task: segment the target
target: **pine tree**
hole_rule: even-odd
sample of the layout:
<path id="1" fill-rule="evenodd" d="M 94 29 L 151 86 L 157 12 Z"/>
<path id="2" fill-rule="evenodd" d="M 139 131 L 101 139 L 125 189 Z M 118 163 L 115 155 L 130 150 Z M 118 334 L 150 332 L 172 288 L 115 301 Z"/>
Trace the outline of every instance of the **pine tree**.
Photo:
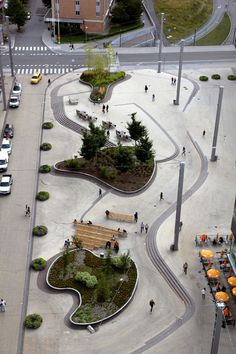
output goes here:
<path id="1" fill-rule="evenodd" d="M 24 26 L 25 23 L 27 19 L 27 12 L 25 7 L 21 1 L 19 0 L 9 0 L 8 7 L 6 10 L 6 13 L 9 17 L 10 22 L 17 25 L 18 31 L 20 30 L 20 27 Z"/>

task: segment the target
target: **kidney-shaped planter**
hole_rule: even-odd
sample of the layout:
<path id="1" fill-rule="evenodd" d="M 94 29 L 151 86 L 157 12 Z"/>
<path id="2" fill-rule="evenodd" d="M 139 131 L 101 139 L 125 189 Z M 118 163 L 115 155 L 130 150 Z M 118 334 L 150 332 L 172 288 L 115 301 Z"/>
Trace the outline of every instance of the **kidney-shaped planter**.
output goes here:
<path id="1" fill-rule="evenodd" d="M 49 279 L 49 275 L 51 270 L 55 264 L 62 256 L 61 254 L 60 256 L 56 258 L 50 266 L 47 273 L 46 280 L 48 286 L 52 288 L 52 289 L 66 291 L 71 290 L 77 293 L 79 298 L 79 305 L 73 312 L 70 316 L 69 319 L 71 323 L 77 326 L 83 326 L 94 325 L 109 319 L 115 316 L 125 308 L 129 303 L 132 299 L 137 288 L 138 282 L 138 270 L 133 260 L 132 261 L 136 271 L 136 280 L 131 294 L 126 302 L 116 311 L 110 315 L 100 319 L 96 321 L 87 322 L 85 323 L 86 322 L 79 323 L 81 322 L 76 322 L 72 319 L 77 310 L 81 307 L 82 303 L 82 297 L 80 293 L 77 289 L 69 287 L 61 288 L 63 287 L 56 287 L 50 284 Z M 93 256 L 98 258 L 104 261 L 105 260 L 101 258 L 96 255 L 91 251 L 87 249 L 84 248 L 83 251 L 88 252 L 90 252 Z M 78 252 L 78 250 L 73 250 L 69 252 Z"/>

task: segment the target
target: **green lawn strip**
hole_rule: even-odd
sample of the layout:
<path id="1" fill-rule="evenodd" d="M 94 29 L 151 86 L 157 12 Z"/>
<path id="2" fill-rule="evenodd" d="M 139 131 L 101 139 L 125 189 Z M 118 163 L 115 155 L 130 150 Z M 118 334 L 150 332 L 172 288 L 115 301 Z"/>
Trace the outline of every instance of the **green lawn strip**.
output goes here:
<path id="1" fill-rule="evenodd" d="M 124 272 L 113 267 L 111 267 L 108 273 L 106 266 L 106 259 L 101 259 L 90 252 L 85 250 L 69 252 L 67 256 L 62 256 L 55 262 L 50 270 L 48 280 L 51 285 L 58 288 L 72 288 L 78 290 L 82 297 L 82 306 L 78 309 L 73 318 L 74 321 L 82 323 L 87 322 L 99 321 L 115 312 L 125 304 L 129 299 L 134 289 L 137 277 L 137 270 L 132 260 L 131 262 L 131 266 L 128 270 Z M 88 288 L 74 279 L 75 275 L 79 271 L 84 272 L 86 271 L 97 277 L 98 285 L 94 288 Z M 103 302 L 98 302 L 96 292 L 100 281 L 105 281 L 105 286 L 108 287 L 108 298 Z M 119 280 L 123 278 L 123 283 Z"/>
<path id="2" fill-rule="evenodd" d="M 222 20 L 219 24 L 214 30 L 209 33 L 204 37 L 196 41 L 196 45 L 200 46 L 209 45 L 218 45 L 222 44 L 227 37 L 230 31 L 231 25 L 230 19 L 227 13 L 226 12 Z"/>
<path id="3" fill-rule="evenodd" d="M 166 36 L 173 36 L 168 40 L 173 43 L 192 34 L 197 29 L 203 26 L 208 20 L 212 13 L 213 9 L 213 0 L 194 0 L 196 1 L 188 0 L 155 0 L 155 10 L 158 18 L 161 19 L 161 12 L 164 12 L 165 14 L 164 32 Z"/>

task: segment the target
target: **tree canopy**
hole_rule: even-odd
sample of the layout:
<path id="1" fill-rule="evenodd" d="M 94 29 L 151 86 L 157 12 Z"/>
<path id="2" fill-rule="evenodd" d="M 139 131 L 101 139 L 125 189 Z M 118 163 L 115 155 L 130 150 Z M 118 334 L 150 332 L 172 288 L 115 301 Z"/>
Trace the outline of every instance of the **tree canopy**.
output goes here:
<path id="1" fill-rule="evenodd" d="M 118 0 L 115 5 L 111 12 L 112 16 L 112 20 L 114 23 L 118 23 L 135 22 L 139 20 L 142 12 L 143 10 L 142 5 L 142 1 L 140 0 L 128 0 L 130 1 L 124 0 Z"/>
<path id="2" fill-rule="evenodd" d="M 45 7 L 50 8 L 51 6 L 51 0 L 42 0 L 42 4 L 43 3 Z"/>
<path id="3" fill-rule="evenodd" d="M 146 136 L 141 137 L 136 147 L 135 152 L 137 159 L 141 161 L 141 162 L 145 162 L 153 158 L 154 154 L 152 149 L 153 145 L 152 141 L 149 139 L 148 135 L 144 135 Z"/>
<path id="4" fill-rule="evenodd" d="M 141 124 L 141 121 L 137 121 L 135 117 L 136 113 L 132 113 L 131 116 L 131 122 L 129 123 L 127 123 L 127 128 L 129 132 L 131 139 L 133 139 L 135 142 L 135 146 L 136 144 L 136 142 L 147 134 L 146 128 L 145 126 Z"/>
<path id="5" fill-rule="evenodd" d="M 27 12 L 26 8 L 20 0 L 9 0 L 8 4 L 8 8 L 6 10 L 6 15 L 10 17 L 9 18 L 10 22 L 17 25 L 18 30 L 20 30 L 20 27 L 24 26 L 25 23 L 27 19 Z"/>
<path id="6" fill-rule="evenodd" d="M 95 127 L 94 123 L 90 123 L 89 125 L 90 131 L 84 133 L 82 140 L 83 141 L 83 145 L 82 145 L 80 154 L 87 160 L 90 160 L 96 156 L 98 150 L 105 145 L 106 140 L 105 131 L 103 128 Z"/>

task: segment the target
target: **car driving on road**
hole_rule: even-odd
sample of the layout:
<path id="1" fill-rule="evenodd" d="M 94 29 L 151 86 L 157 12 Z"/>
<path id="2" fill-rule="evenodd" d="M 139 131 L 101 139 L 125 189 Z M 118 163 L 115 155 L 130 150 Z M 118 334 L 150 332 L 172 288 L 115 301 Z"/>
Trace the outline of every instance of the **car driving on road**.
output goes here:
<path id="1" fill-rule="evenodd" d="M 31 79 L 31 84 L 37 84 L 42 78 L 42 73 L 38 71 L 34 73 Z"/>

